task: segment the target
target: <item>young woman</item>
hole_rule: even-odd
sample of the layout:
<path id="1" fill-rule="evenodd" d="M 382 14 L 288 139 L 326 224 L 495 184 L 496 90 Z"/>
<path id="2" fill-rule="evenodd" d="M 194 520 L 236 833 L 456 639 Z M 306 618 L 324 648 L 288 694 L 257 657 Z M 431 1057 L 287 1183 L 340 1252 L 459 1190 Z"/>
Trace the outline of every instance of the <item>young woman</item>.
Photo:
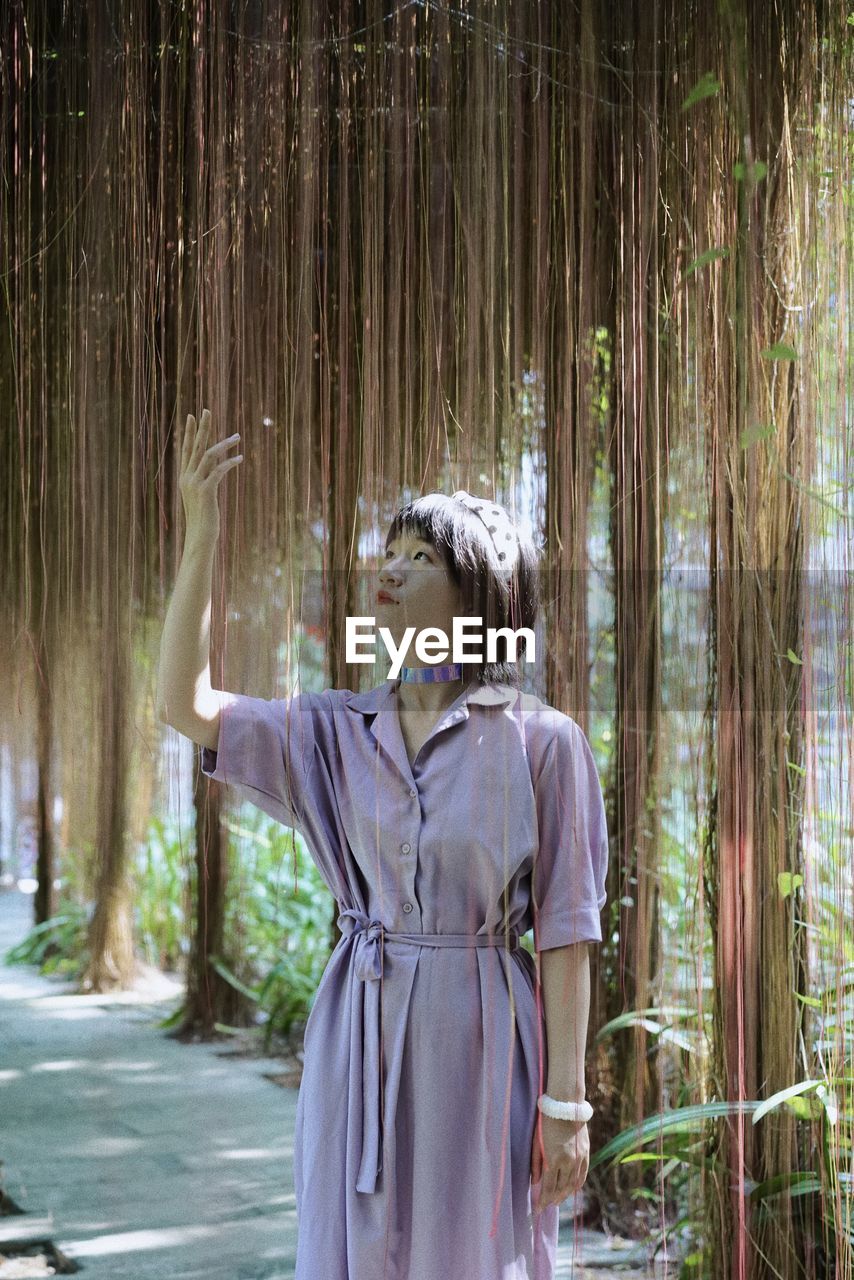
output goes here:
<path id="1" fill-rule="evenodd" d="M 559 1204 L 585 1182 L 589 1153 L 583 1055 L 589 997 L 588 942 L 601 940 L 600 912 L 606 901 L 607 835 L 601 788 L 589 743 L 575 721 L 520 689 L 516 663 L 505 661 L 434 666 L 420 661 L 411 645 L 399 678 L 359 693 L 337 688 L 269 700 L 210 688 L 207 627 L 217 484 L 239 457 L 224 458 L 230 440 L 205 448 L 210 418 L 204 410 L 200 431 L 188 417 L 181 485 L 188 517 L 187 547 L 164 631 L 160 679 L 161 717 L 202 745 L 202 769 L 210 778 L 229 784 L 283 824 L 298 829 L 339 907 L 340 939 L 325 969 L 305 1030 L 304 1071 L 297 1104 L 294 1165 L 298 1225 L 297 1280 L 554 1280 Z M 534 628 L 538 603 L 536 550 L 497 503 L 460 492 L 422 496 L 398 510 L 387 534 L 375 613 L 399 646 L 406 628 L 440 628 L 450 639 L 455 617 L 482 618 L 482 627 Z M 191 654 L 177 659 L 172 644 L 192 633 L 202 638 Z M 533 926 L 537 963 L 518 940 Z"/>

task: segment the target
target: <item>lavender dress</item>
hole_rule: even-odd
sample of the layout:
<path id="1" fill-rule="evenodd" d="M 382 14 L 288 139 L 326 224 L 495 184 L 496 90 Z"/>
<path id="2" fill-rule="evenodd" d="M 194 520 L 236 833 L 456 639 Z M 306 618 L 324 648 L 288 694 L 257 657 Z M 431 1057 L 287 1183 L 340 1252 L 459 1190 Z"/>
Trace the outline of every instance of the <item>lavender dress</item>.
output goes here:
<path id="1" fill-rule="evenodd" d="M 603 799 L 591 748 L 576 722 L 528 693 L 472 682 L 443 713 L 410 768 L 397 714 L 396 680 L 360 694 L 335 688 L 270 701 L 242 694 L 221 716 L 218 750 L 202 749 L 202 769 L 301 835 L 338 905 L 342 935 L 325 969 L 306 1025 L 304 1071 L 297 1104 L 294 1163 L 298 1231 L 297 1280 L 554 1280 L 559 1206 L 532 1210 L 531 1163 L 537 1095 L 546 1089 L 548 1065 L 541 987 L 531 954 L 514 943 L 532 927 L 537 952 L 582 940 L 600 941 L 608 850 Z"/>

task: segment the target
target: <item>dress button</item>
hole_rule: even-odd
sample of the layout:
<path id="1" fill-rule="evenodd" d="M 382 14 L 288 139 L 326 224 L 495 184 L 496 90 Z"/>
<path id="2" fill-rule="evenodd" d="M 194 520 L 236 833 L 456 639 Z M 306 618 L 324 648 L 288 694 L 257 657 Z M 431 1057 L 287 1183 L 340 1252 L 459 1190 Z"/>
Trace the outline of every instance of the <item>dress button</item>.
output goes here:
<path id="1" fill-rule="evenodd" d="M 405 854 L 410 852 L 411 848 L 410 843 L 406 842 L 401 845 L 401 851 Z"/>
<path id="2" fill-rule="evenodd" d="M 409 793 L 410 797 L 412 797 L 413 798 L 417 796 L 417 791 L 414 789 L 410 789 Z"/>
<path id="3" fill-rule="evenodd" d="M 413 908 L 411 902 L 405 902 L 403 905 L 403 911 L 406 913 L 410 913 Z"/>

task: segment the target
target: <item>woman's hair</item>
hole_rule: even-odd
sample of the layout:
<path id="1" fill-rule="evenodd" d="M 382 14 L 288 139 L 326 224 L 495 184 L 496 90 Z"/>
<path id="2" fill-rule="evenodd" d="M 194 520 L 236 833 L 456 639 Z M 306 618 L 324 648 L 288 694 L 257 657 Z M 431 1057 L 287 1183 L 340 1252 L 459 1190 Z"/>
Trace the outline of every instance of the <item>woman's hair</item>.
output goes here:
<path id="1" fill-rule="evenodd" d="M 462 597 L 462 616 L 482 618 L 483 640 L 481 651 L 486 657 L 486 632 L 488 628 L 508 627 L 515 632 L 523 626 L 534 630 L 540 607 L 539 580 L 539 554 L 532 540 L 518 528 L 519 553 L 512 570 L 502 567 L 485 522 L 462 502 L 440 493 L 432 493 L 413 499 L 396 512 L 386 537 L 385 548 L 405 531 L 424 539 L 435 547 Z M 506 637 L 496 637 L 496 663 L 464 664 L 463 673 L 480 684 L 509 684 L 519 689 L 519 674 L 516 662 L 508 659 L 509 644 Z M 489 507 L 501 507 L 489 499 Z"/>

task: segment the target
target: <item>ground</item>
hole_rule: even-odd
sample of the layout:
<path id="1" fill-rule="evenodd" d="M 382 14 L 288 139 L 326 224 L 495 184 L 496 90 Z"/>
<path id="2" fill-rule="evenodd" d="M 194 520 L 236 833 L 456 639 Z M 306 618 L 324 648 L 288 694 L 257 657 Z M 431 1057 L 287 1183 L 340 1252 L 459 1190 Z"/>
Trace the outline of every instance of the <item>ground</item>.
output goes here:
<path id="1" fill-rule="evenodd" d="M 35 968 L 0 966 L 0 1024 L 4 1032 L 0 1070 L 0 1112 L 15 1119 L 0 1136 L 0 1280 L 57 1274 L 36 1242 L 50 1242 L 90 1280 L 293 1280 L 297 1228 L 292 1161 L 298 1078 L 294 1061 L 247 1052 L 245 1045 L 178 1043 L 155 1024 L 175 1007 L 181 986 L 152 970 L 132 993 L 98 996 L 77 996 L 69 983 L 39 976 Z M 644 1249 L 575 1228 L 570 1199 L 562 1211 L 557 1280 L 600 1280 L 604 1277 L 664 1275 L 642 1269 Z M 33 900 L 12 889 L 0 894 L 0 957 L 28 931 Z M 31 1242 L 31 1257 L 14 1256 L 9 1242 Z"/>

